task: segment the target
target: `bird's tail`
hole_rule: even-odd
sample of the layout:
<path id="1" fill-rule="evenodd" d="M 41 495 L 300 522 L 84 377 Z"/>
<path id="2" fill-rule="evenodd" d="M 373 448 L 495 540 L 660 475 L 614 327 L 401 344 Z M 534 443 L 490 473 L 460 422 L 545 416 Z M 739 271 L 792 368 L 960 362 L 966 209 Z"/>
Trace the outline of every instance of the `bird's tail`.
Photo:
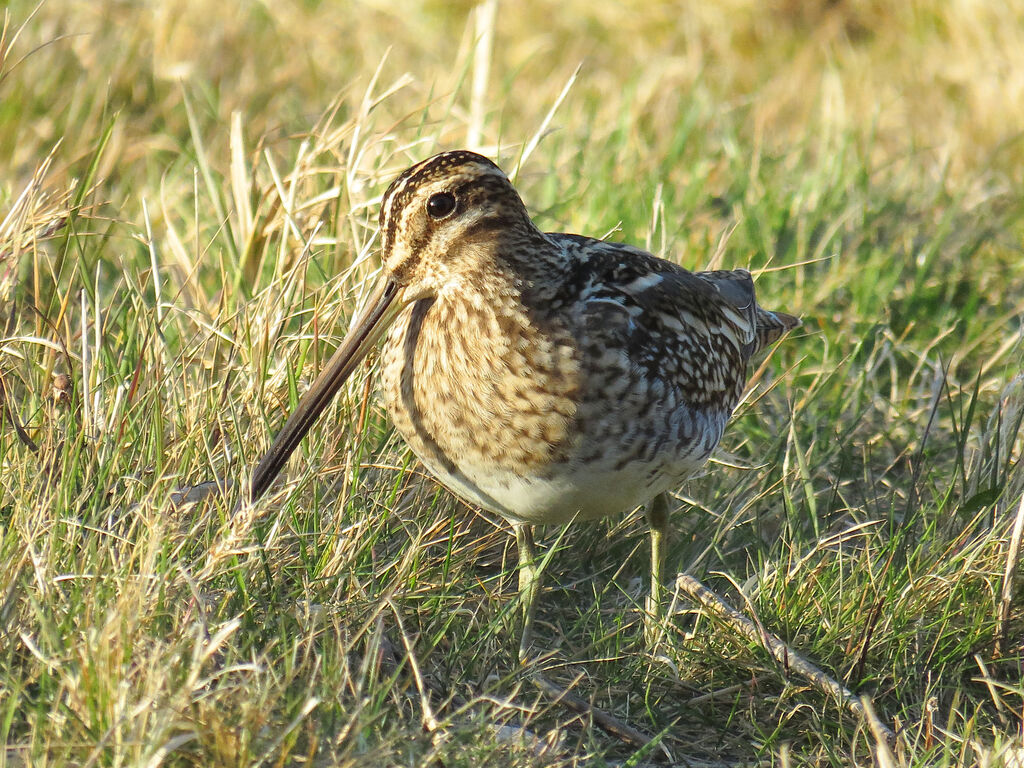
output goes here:
<path id="1" fill-rule="evenodd" d="M 786 333 L 798 327 L 802 324 L 798 317 L 782 312 L 774 312 L 758 307 L 756 317 L 756 323 L 754 349 L 754 354 L 764 349 L 778 340 Z"/>

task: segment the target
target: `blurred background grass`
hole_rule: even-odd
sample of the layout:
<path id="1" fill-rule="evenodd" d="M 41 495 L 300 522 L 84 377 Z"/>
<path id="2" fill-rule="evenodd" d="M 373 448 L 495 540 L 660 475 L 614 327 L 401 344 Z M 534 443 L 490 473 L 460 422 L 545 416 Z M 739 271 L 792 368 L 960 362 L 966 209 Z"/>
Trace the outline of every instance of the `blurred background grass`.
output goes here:
<path id="1" fill-rule="evenodd" d="M 170 490 L 216 476 L 241 481 L 351 313 L 372 265 L 377 197 L 400 169 L 440 149 L 471 145 L 519 172 L 516 181 L 541 226 L 634 242 L 694 269 L 720 265 L 758 268 L 761 302 L 803 315 L 807 332 L 780 347 L 725 439 L 723 465 L 686 486 L 669 568 L 728 574 L 764 623 L 860 692 L 900 731 L 899 764 L 1008 764 L 1020 747 L 1022 607 L 1013 587 L 1011 527 L 1024 482 L 1020 466 L 1024 295 L 1024 3 L 963 0 L 794 2 L 498 3 L 492 21 L 472 3 L 123 1 L 13 3 L 6 6 L 0 46 L 0 365 L 4 406 L 0 436 L 0 723 L 7 745 L 0 764 L 487 764 L 578 764 L 627 759 L 628 749 L 516 687 L 505 535 L 423 480 L 372 399 L 372 370 L 366 369 L 290 470 L 296 492 L 243 521 L 228 521 L 232 498 L 184 508 L 169 504 Z M 707 619 L 679 619 L 662 658 L 645 657 L 635 627 L 644 557 L 642 521 L 633 516 L 570 532 L 553 560 L 539 618 L 568 682 L 582 673 L 585 693 L 695 761 L 862 764 L 877 747 L 861 724 Z M 445 726 L 443 739 L 423 734 L 422 692 L 407 674 L 408 641 Z M 551 747 L 494 744 L 496 723 L 550 736 Z"/>
<path id="2" fill-rule="evenodd" d="M 677 121 L 681 103 L 694 93 L 716 102 L 717 112 L 745 111 L 745 129 L 775 150 L 805 137 L 810 123 L 874 138 L 880 161 L 924 150 L 935 164 L 964 172 L 1019 163 L 1021 149 L 1012 129 L 1024 123 L 1024 61 L 1021 10 L 1018 3 L 948 2 L 773 2 L 647 3 L 642 11 L 616 5 L 599 9 L 571 1 L 500 9 L 487 100 L 491 132 L 525 131 L 537 125 L 566 76 L 582 61 L 585 75 L 574 89 L 572 102 L 595 112 L 587 133 L 606 134 L 624 123 L 657 128 Z M 255 136 L 307 129 L 333 97 L 361 86 L 379 66 L 385 83 L 407 72 L 416 80 L 391 108 L 398 115 L 436 99 L 467 111 L 471 94 L 462 87 L 475 28 L 466 22 L 473 3 L 421 3 L 413 13 L 400 3 L 211 3 L 200 0 L 78 3 L 43 3 L 18 40 L 14 61 L 30 53 L 5 83 L 3 149 L 21 173 L 30 172 L 41 153 L 61 138 L 68 159 L 90 152 L 109 112 L 122 112 L 115 154 L 124 173 L 136 174 L 136 164 L 149 158 L 161 172 L 189 133 L 181 107 L 181 81 L 194 88 L 207 118 L 225 126 L 232 111 L 241 110 Z M 7 8 L 13 28 L 32 13 L 33 3 L 16 2 Z M 561 125 L 581 131 L 585 124 L 562 117 Z"/>

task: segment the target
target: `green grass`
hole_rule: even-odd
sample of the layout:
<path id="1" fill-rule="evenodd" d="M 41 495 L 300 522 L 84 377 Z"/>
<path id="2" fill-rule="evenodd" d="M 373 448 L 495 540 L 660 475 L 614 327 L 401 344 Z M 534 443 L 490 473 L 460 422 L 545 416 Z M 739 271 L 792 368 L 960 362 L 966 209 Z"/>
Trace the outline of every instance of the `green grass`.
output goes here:
<path id="1" fill-rule="evenodd" d="M 999 621 L 1012 526 L 1024 491 L 1024 248 L 1022 104 L 1024 5 L 711 2 L 631 13 L 572 1 L 553 9 L 499 7 L 486 92 L 473 102 L 475 21 L 469 3 L 343 5 L 309 2 L 224 6 L 204 0 L 35 5 L 13 1 L 0 40 L 0 723 L 3 765 L 646 765 L 655 762 L 542 696 L 516 676 L 515 548 L 503 523 L 467 508 L 428 479 L 389 425 L 374 393 L 375 368 L 364 365 L 288 466 L 286 486 L 247 515 L 232 518 L 238 488 L 349 322 L 377 262 L 375 228 L 378 197 L 401 168 L 479 132 L 483 150 L 511 170 L 535 137 L 516 182 L 540 226 L 639 243 L 690 268 L 743 265 L 757 271 L 760 302 L 802 315 L 805 327 L 774 349 L 706 474 L 681 487 L 667 571 L 690 571 L 860 695 L 899 736 L 888 764 L 867 724 L 683 598 L 657 655 L 646 653 L 639 625 L 648 551 L 642 514 L 539 533 L 553 554 L 538 611 L 538 643 L 554 651 L 547 675 L 664 742 L 674 755 L 698 765 L 1017 765 L 1022 753 L 1024 614 L 1019 567 L 1011 574 L 1009 616 Z M 199 505 L 172 505 L 172 491 L 218 477 L 234 484 Z M 503 725 L 523 727 L 539 742 L 501 741 Z"/>

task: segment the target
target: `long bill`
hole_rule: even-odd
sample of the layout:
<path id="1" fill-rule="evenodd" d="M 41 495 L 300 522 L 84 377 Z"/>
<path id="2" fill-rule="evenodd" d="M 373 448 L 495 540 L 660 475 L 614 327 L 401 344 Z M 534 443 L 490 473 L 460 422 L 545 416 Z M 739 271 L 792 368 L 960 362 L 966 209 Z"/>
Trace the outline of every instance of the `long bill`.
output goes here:
<path id="1" fill-rule="evenodd" d="M 401 288 L 386 275 L 382 275 L 366 301 L 360 317 L 292 413 L 253 472 L 250 494 L 250 500 L 255 501 L 266 491 L 279 473 L 292 453 L 343 384 L 397 316 L 404 303 L 400 300 Z"/>

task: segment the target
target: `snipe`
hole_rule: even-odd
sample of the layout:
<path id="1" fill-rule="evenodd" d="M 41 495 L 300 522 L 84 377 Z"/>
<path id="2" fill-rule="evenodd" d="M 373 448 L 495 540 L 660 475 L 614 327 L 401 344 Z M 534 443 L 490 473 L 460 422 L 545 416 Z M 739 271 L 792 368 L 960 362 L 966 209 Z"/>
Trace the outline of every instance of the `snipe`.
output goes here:
<path id="1" fill-rule="evenodd" d="M 520 584 L 525 614 L 520 656 L 526 656 L 539 578 L 530 525 L 592 519 L 628 511 L 648 502 L 652 557 L 648 623 L 659 615 L 668 506 L 664 495 L 698 470 L 715 449 L 744 387 L 749 359 L 800 323 L 795 316 L 763 309 L 756 302 L 753 280 L 747 270 L 691 272 L 634 247 L 572 234 L 540 232 L 506 175 L 490 160 L 465 150 L 439 154 L 406 170 L 390 186 L 382 200 L 379 217 L 383 272 L 359 319 L 290 417 L 253 473 L 251 498 L 262 495 L 340 386 L 389 327 L 381 363 L 387 412 L 415 454 L 440 482 L 463 499 L 507 518 L 515 530 L 520 554 Z"/>

